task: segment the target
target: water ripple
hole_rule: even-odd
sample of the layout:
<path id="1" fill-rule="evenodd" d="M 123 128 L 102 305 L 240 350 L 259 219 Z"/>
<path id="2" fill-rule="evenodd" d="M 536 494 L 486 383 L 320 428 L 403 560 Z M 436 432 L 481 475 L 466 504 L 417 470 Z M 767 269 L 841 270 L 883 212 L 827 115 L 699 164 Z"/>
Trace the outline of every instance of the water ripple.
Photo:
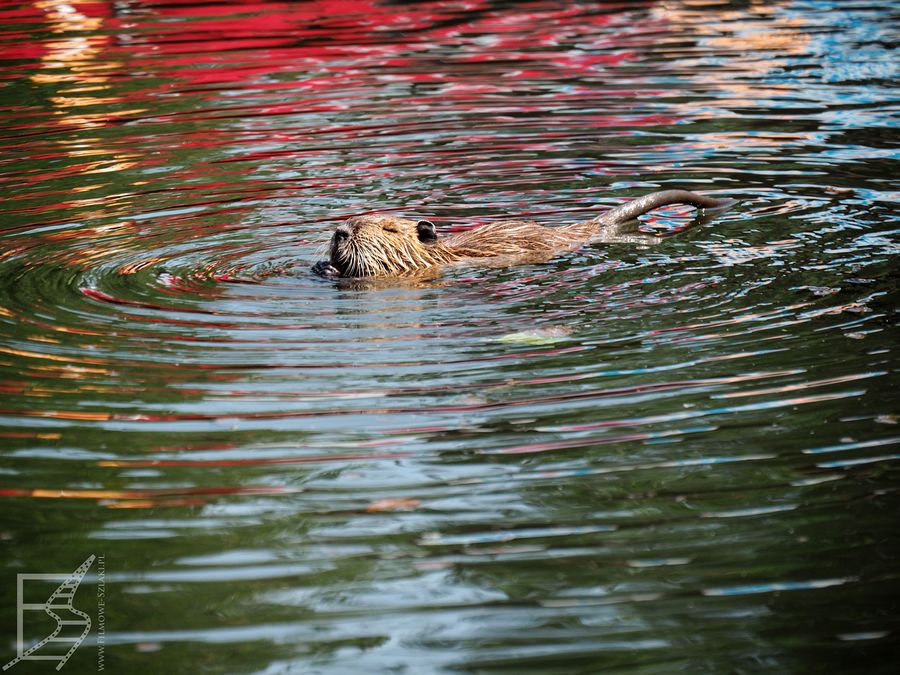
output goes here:
<path id="1" fill-rule="evenodd" d="M 178 662 L 196 670 L 199 643 L 209 672 L 535 670 L 562 672 L 883 669 L 893 658 L 897 483 L 897 228 L 895 7 L 889 3 L 823 2 L 448 3 L 444 2 L 67 3 L 44 0 L 0 7 L 0 438 L 0 535 L 8 575 L 72 570 L 72 554 L 108 553 L 109 609 L 105 649 L 121 670 L 148 671 Z M 450 269 L 436 279 L 336 283 L 310 274 L 336 225 L 353 214 L 381 212 L 433 220 L 444 235 L 515 216 L 556 226 L 591 217 L 633 196 L 674 186 L 734 198 L 738 205 L 711 218 L 679 206 L 658 210 L 634 224 L 655 243 L 591 245 L 537 265 Z"/>

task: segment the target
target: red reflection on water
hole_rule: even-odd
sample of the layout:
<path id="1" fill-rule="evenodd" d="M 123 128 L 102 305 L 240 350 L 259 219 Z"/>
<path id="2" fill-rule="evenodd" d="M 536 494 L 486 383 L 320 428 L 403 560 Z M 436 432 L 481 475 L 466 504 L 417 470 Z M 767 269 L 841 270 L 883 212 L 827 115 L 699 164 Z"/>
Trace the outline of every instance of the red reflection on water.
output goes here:
<path id="1" fill-rule="evenodd" d="M 42 23 L 62 39 L 45 38 L 5 48 L 6 58 L 43 60 L 54 72 L 47 77 L 103 83 L 112 75 L 130 75 L 141 69 L 194 86 L 233 82 L 250 83 L 259 91 L 297 87 L 309 90 L 342 86 L 349 80 L 369 80 L 371 67 L 409 81 L 447 81 L 447 94 L 472 98 L 497 89 L 487 78 L 479 84 L 479 67 L 503 68 L 502 77 L 510 80 L 560 78 L 560 70 L 574 74 L 634 59 L 636 53 L 628 48 L 614 51 L 619 34 L 607 28 L 635 6 L 612 12 L 603 4 L 590 6 L 526 2 L 515 10 L 491 8 L 490 3 L 473 0 L 453 7 L 444 2 L 424 2 L 399 8 L 366 0 L 320 0 L 302 3 L 228 3 L 221 5 L 185 3 L 143 4 L 124 13 L 112 2 L 63 2 L 59 0 L 40 0 L 27 7 L 0 12 L 0 17 L 13 24 Z M 308 111 L 309 101 L 273 103 L 255 110 L 256 116 Z M 172 91 L 167 84 L 109 99 L 145 101 L 148 91 Z M 466 47 L 458 53 L 424 60 L 437 45 Z M 279 82 L 268 80 L 273 73 L 307 71 L 302 78 Z M 72 102 L 101 103 L 100 88 Z M 561 47 L 575 36 L 584 37 L 584 48 L 576 50 Z M 320 110 L 341 110 L 345 102 L 338 100 Z M 250 105 L 227 108 L 249 115 Z M 634 36 L 628 36 L 629 46 L 636 45 Z M 103 121 L 89 116 L 85 122 Z"/>

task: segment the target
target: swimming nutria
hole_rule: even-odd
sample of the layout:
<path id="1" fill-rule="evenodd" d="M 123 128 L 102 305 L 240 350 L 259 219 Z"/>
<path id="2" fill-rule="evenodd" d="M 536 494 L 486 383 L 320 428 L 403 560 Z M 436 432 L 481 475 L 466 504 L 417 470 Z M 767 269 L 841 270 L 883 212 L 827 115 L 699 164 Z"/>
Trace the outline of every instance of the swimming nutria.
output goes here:
<path id="1" fill-rule="evenodd" d="M 369 215 L 350 218 L 336 229 L 329 244 L 329 261 L 318 262 L 312 269 L 319 275 L 346 277 L 401 276 L 460 261 L 497 259 L 521 262 L 547 258 L 558 252 L 574 249 L 590 241 L 629 241 L 635 238 L 621 237 L 620 226 L 657 207 L 677 203 L 689 204 L 699 208 L 724 208 L 736 203 L 729 199 L 716 199 L 682 190 L 667 190 L 649 194 L 612 209 L 593 219 L 559 227 L 545 227 L 532 221 L 508 220 L 489 224 L 439 239 L 434 224 L 427 220 L 412 220 L 386 215 Z"/>

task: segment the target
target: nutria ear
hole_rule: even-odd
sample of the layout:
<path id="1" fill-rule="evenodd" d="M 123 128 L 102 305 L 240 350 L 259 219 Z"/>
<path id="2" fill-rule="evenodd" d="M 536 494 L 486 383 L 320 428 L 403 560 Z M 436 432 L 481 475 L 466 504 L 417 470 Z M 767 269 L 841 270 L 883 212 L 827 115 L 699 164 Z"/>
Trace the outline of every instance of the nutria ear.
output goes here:
<path id="1" fill-rule="evenodd" d="M 417 229 L 418 238 L 420 242 L 430 244 L 436 242 L 438 237 L 433 223 L 427 220 L 419 220 L 416 225 Z"/>

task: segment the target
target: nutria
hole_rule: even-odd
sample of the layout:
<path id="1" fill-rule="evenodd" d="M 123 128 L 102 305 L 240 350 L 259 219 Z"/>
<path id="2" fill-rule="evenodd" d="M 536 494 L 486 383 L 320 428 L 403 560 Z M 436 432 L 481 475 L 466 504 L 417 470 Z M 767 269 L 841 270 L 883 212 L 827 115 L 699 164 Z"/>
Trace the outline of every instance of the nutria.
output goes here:
<path id="1" fill-rule="evenodd" d="M 406 275 L 457 262 L 487 263 L 492 260 L 522 262 L 549 258 L 556 253 L 577 248 L 590 241 L 633 241 L 634 237 L 622 236 L 621 225 L 655 208 L 669 204 L 682 203 L 701 208 L 721 209 L 734 204 L 734 200 L 713 198 L 681 190 L 667 190 L 649 194 L 625 203 L 590 220 L 559 227 L 546 227 L 527 220 L 509 220 L 492 223 L 440 239 L 433 224 L 427 220 L 414 220 L 384 215 L 369 215 L 350 218 L 336 229 L 329 243 L 329 261 L 318 262 L 313 269 L 319 275 L 347 277 L 378 277 Z"/>

